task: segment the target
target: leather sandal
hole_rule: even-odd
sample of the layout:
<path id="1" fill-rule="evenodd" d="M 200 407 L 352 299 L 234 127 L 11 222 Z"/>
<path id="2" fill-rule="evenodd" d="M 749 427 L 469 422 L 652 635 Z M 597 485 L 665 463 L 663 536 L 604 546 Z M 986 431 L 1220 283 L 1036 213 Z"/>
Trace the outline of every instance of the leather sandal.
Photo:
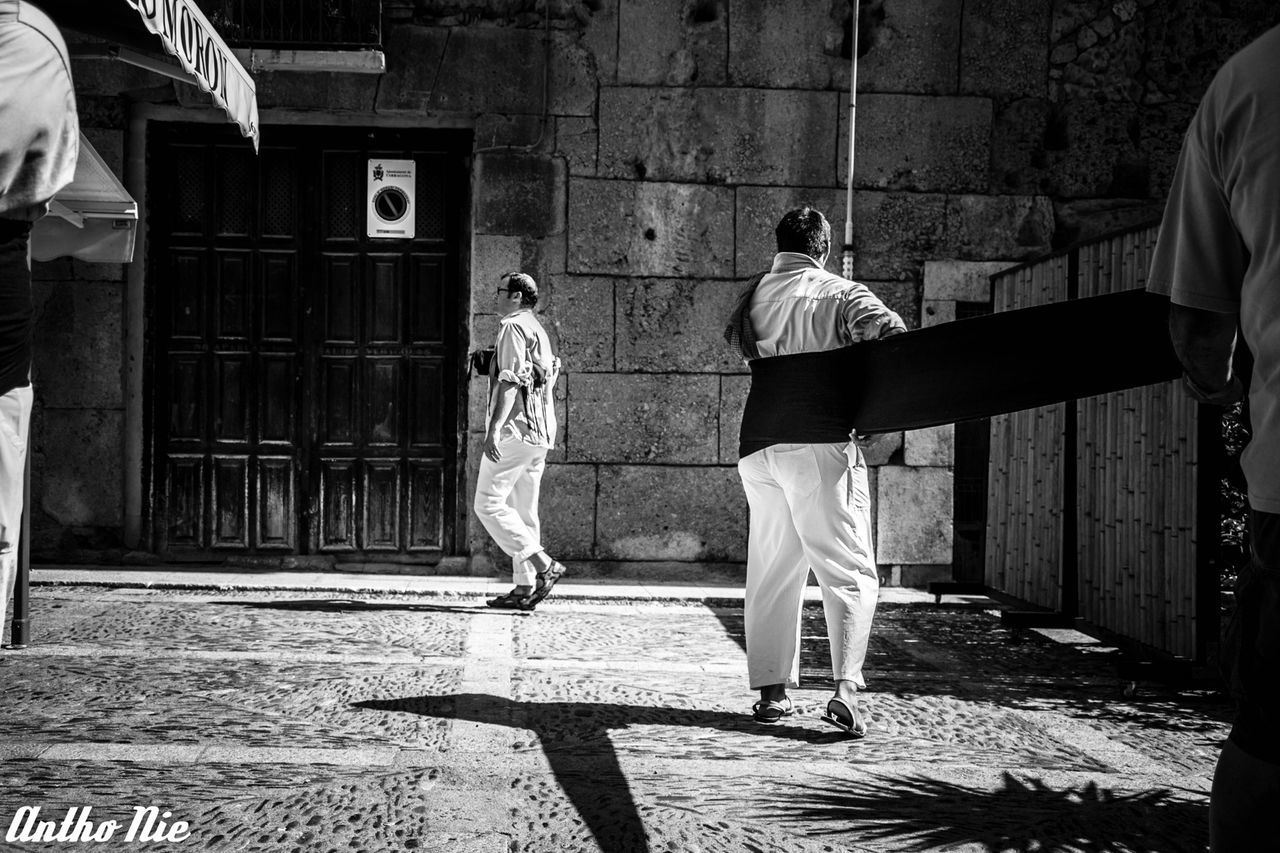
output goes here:
<path id="1" fill-rule="evenodd" d="M 777 724 L 785 717 L 795 715 L 794 703 L 789 696 L 780 700 L 760 700 L 752 705 L 753 719 L 757 722 L 767 725 Z"/>
<path id="2" fill-rule="evenodd" d="M 534 609 L 536 605 L 545 599 L 562 576 L 566 573 L 567 569 L 563 564 L 553 560 L 545 571 L 535 574 L 536 585 L 529 595 L 520 602 L 520 609 L 530 611 Z"/>
<path id="3" fill-rule="evenodd" d="M 521 609 L 524 598 L 514 590 L 496 597 L 487 601 L 486 605 L 491 608 L 500 609 Z"/>
<path id="4" fill-rule="evenodd" d="M 828 703 L 826 709 L 821 718 L 825 722 L 835 726 L 848 734 L 855 739 L 860 739 L 866 736 L 868 728 L 859 711 L 839 697 L 833 697 Z"/>

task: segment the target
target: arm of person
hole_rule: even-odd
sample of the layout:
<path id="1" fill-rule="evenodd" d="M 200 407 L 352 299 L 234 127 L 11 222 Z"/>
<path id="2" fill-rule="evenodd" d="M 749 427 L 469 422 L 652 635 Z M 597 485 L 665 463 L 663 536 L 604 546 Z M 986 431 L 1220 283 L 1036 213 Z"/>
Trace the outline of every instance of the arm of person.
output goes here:
<path id="1" fill-rule="evenodd" d="M 500 461 L 501 453 L 498 447 L 498 441 L 502 427 L 506 422 L 512 411 L 520 385 L 504 380 L 499 380 L 487 427 L 483 453 L 494 462 Z"/>
<path id="2" fill-rule="evenodd" d="M 1236 340 L 1238 321 L 1236 314 L 1219 312 L 1170 303 L 1169 328 L 1173 347 L 1185 371 L 1185 384 L 1190 394 L 1200 402 L 1221 405 L 1230 405 L 1243 397 L 1243 387 L 1239 378 L 1233 374 L 1232 361 Z"/>

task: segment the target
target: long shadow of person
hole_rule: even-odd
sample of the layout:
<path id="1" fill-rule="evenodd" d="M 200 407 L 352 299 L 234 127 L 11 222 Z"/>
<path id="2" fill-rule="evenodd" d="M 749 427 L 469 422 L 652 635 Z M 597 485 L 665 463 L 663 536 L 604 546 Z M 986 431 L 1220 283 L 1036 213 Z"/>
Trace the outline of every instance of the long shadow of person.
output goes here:
<path id="1" fill-rule="evenodd" d="M 676 726 L 709 729 L 757 740 L 761 735 L 813 744 L 830 744 L 846 739 L 842 732 L 813 730 L 797 725 L 761 727 L 744 714 L 710 710 L 582 702 L 522 702 L 485 694 L 468 693 L 368 700 L 353 703 L 353 707 L 504 726 L 530 731 L 538 740 L 557 781 L 602 850 L 646 852 L 650 849 L 640 812 L 614 746 L 611 733 L 635 726 Z"/>

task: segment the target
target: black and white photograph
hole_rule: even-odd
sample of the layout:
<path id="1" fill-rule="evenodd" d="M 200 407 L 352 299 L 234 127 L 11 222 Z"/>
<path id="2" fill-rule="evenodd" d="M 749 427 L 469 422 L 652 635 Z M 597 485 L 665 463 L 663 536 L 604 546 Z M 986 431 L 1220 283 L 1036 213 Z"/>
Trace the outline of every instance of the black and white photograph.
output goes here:
<path id="1" fill-rule="evenodd" d="M 0 851 L 313 853 L 1280 853 L 1280 4 L 1274 0 L 0 0 Z"/>

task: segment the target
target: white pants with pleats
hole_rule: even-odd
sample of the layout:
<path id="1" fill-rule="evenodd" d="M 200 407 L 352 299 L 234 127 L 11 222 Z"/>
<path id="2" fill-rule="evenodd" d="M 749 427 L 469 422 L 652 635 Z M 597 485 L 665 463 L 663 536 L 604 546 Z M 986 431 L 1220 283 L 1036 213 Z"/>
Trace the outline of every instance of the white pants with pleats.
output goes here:
<path id="1" fill-rule="evenodd" d="M 515 585 L 534 586 L 536 581 L 535 570 L 527 559 L 542 550 L 538 509 L 541 483 L 548 448 L 527 443 L 509 432 L 499 443 L 500 459 L 497 463 L 483 455 L 481 460 L 473 506 L 474 511 L 491 537 L 512 559 L 512 576 Z"/>
<path id="2" fill-rule="evenodd" d="M 758 451 L 740 460 L 738 466 L 750 509 L 745 617 L 749 677 L 751 689 L 776 684 L 798 687 L 801 613 L 804 589 L 811 568 L 821 588 L 834 678 L 865 687 L 862 671 L 866 656 L 879 585 L 871 538 L 870 505 L 867 468 L 860 448 L 853 442 L 825 444 L 781 444 Z"/>

